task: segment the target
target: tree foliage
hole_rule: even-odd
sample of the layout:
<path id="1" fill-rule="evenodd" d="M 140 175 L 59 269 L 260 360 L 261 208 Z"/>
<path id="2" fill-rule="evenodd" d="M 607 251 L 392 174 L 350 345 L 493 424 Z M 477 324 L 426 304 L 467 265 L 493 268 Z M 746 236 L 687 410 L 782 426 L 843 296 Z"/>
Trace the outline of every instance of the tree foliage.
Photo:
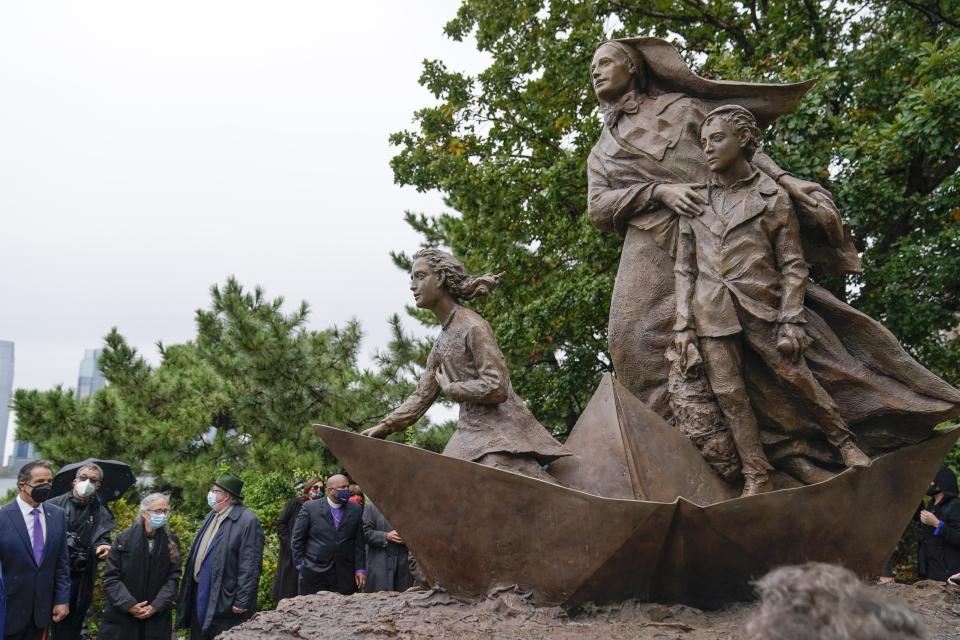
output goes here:
<path id="1" fill-rule="evenodd" d="M 437 60 L 425 61 L 421 80 L 438 102 L 415 113 L 415 128 L 394 134 L 390 140 L 400 149 L 392 162 L 396 182 L 423 190 L 441 190 L 451 211 L 436 216 L 408 212 L 407 220 L 422 236 L 424 245 L 447 245 L 473 270 L 507 271 L 506 283 L 479 308 L 493 326 L 513 372 L 515 386 L 540 418 L 560 433 L 570 429 L 611 360 L 605 350 L 608 306 L 619 255 L 619 238 L 594 230 L 586 220 L 586 157 L 601 128 L 588 74 L 588 61 L 599 42 L 611 37 L 654 34 L 674 41 L 693 68 L 706 77 L 774 82 L 819 79 L 802 103 L 766 133 L 766 149 L 786 170 L 829 187 L 853 227 L 855 241 L 863 253 L 864 273 L 843 281 L 820 279 L 859 308 L 883 321 L 922 362 L 954 384 L 960 382 L 960 343 L 956 331 L 960 306 L 960 199 L 957 170 L 960 160 L 960 10 L 947 10 L 949 3 L 919 1 L 838 3 L 834 0 L 713 0 L 580 1 L 576 0 L 464 0 L 444 32 L 456 41 L 471 35 L 492 62 L 475 77 L 460 73 Z M 408 256 L 396 254 L 397 265 L 408 266 Z"/>
<path id="2" fill-rule="evenodd" d="M 362 333 L 355 320 L 340 328 L 316 330 L 307 327 L 309 310 L 305 302 L 291 313 L 284 313 L 282 298 L 268 299 L 260 288 L 248 292 L 232 278 L 223 287 L 213 286 L 211 308 L 196 312 L 197 336 L 192 342 L 159 347 L 162 362 L 154 368 L 114 328 L 106 337 L 100 364 L 108 385 L 88 399 L 77 399 L 71 389 L 17 390 L 13 405 L 18 417 L 18 438 L 36 443 L 41 454 L 58 464 L 94 457 L 128 461 L 138 473 L 153 475 L 156 486 L 187 494 L 188 502 L 202 506 L 210 480 L 227 467 L 249 477 L 282 469 L 336 470 L 335 461 L 310 424 L 321 423 L 357 429 L 375 424 L 412 390 L 411 375 L 425 358 L 423 348 L 403 333 L 398 316 L 392 317 L 393 341 L 377 356 L 375 369 L 365 370 L 357 365 Z"/>

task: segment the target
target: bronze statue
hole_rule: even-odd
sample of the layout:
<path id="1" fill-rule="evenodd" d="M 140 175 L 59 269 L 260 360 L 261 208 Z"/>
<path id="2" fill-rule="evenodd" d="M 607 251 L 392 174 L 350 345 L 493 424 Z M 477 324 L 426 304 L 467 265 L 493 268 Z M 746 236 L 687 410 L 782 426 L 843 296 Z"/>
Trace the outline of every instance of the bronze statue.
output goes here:
<path id="1" fill-rule="evenodd" d="M 416 254 L 410 279 L 417 306 L 431 310 L 443 326 L 415 393 L 367 435 L 382 437 L 416 422 L 442 391 L 461 404 L 460 423 L 443 455 L 316 424 L 317 431 L 342 463 L 349 467 L 409 544 L 430 584 L 439 584 L 455 595 L 476 596 L 513 583 L 545 603 L 600 602 L 636 598 L 711 606 L 751 596 L 750 580 L 776 566 L 797 562 L 838 560 L 861 575 L 877 572 L 909 521 L 935 467 L 960 436 L 960 428 L 933 431 L 934 425 L 960 413 L 960 393 L 914 361 L 882 325 L 840 301 L 809 279 L 807 262 L 845 271 L 859 266 L 830 193 L 786 173 L 756 148 L 760 129 L 796 104 L 813 82 L 783 85 L 712 81 L 694 75 L 672 45 L 655 37 L 603 42 L 594 55 L 590 73 L 604 112 L 604 129 L 588 160 L 590 221 L 625 238 L 610 313 L 610 348 L 617 377 L 606 374 L 563 446 L 553 440 L 513 392 L 503 359 L 488 323 L 457 302 L 492 291 L 498 276 L 471 277 L 451 255 L 430 248 Z M 837 504 L 857 504 L 858 518 L 837 518 Z M 429 505 L 404 489 L 430 485 Z"/>
<path id="2" fill-rule="evenodd" d="M 477 313 L 459 304 L 459 300 L 470 300 L 489 293 L 500 283 L 500 276 L 492 274 L 475 277 L 468 275 L 463 265 L 450 254 L 436 249 L 423 249 L 414 255 L 410 285 L 417 307 L 432 310 L 442 327 L 414 393 L 378 425 L 365 431 L 365 435 L 382 438 L 391 433 L 403 430 L 420 418 L 434 402 L 441 391 L 461 404 L 457 429 L 444 450 L 445 455 L 524 474 L 551 482 L 556 482 L 541 466 L 570 453 L 554 440 L 514 392 L 505 362 L 489 324 Z"/>
<path id="3" fill-rule="evenodd" d="M 682 363 L 691 344 L 698 343 L 709 383 L 735 441 L 742 464 L 745 496 L 773 489 L 770 466 L 760 442 L 760 432 L 742 374 L 744 347 L 762 359 L 768 371 L 816 416 L 829 441 L 839 449 L 845 466 L 869 466 L 869 458 L 858 448 L 835 403 L 814 378 L 802 357 L 810 341 L 806 334 L 803 303 L 808 273 L 800 238 L 799 223 L 786 192 L 749 163 L 759 145 L 759 130 L 752 114 L 742 106 L 726 104 L 708 113 L 700 128 L 701 143 L 711 175 L 702 195 L 702 215 L 680 219 L 675 268 L 676 298 L 675 346 Z"/>
<path id="4" fill-rule="evenodd" d="M 591 64 L 591 75 L 603 112 L 604 128 L 588 159 L 588 214 L 595 227 L 624 235 L 624 244 L 612 301 L 608 336 L 615 372 L 628 389 L 662 415 L 670 415 L 666 387 L 668 365 L 662 355 L 671 341 L 674 308 L 672 264 L 679 216 L 696 216 L 702 212 L 703 197 L 696 187 L 705 184 L 709 174 L 699 142 L 699 127 L 705 115 L 716 106 L 731 102 L 760 109 L 767 123 L 797 103 L 811 83 L 778 86 L 711 82 L 693 75 L 682 62 L 674 47 L 654 37 L 604 42 L 597 50 Z M 793 198 L 810 200 L 818 185 L 793 178 L 763 153 L 755 154 L 755 165 L 774 179 L 780 181 Z"/>
<path id="5" fill-rule="evenodd" d="M 656 38 L 631 38 L 601 43 L 591 62 L 591 76 L 603 111 L 604 128 L 588 159 L 589 218 L 596 227 L 623 235 L 624 243 L 610 309 L 609 342 L 615 371 L 621 383 L 664 418 L 672 419 L 668 385 L 671 362 L 663 356 L 673 342 L 676 305 L 674 267 L 681 219 L 698 219 L 706 209 L 705 187 L 711 176 L 700 142 L 699 128 L 708 112 L 727 103 L 747 108 L 762 127 L 795 105 L 813 82 L 783 85 L 712 81 L 694 75 L 671 44 Z M 934 425 L 958 413 L 960 393 L 919 365 L 880 324 L 840 301 L 809 280 L 799 299 L 806 322 L 802 336 L 790 329 L 783 341 L 798 340 L 793 350 L 800 353 L 825 395 L 816 405 L 797 398 L 793 387 L 772 376 L 763 358 L 744 354 L 743 381 L 761 430 L 761 440 L 773 465 L 808 483 L 824 478 L 823 467 L 837 466 L 842 460 L 823 443 L 823 429 L 829 429 L 835 446 L 848 441 L 838 429 L 842 422 L 856 434 L 861 446 L 873 454 L 925 438 Z M 839 263 L 846 250 L 839 215 L 828 194 L 815 184 L 792 177 L 758 149 L 750 162 L 767 184 L 790 197 L 795 208 L 807 261 L 827 245 L 835 246 Z M 799 341 L 811 341 L 804 352 Z"/>

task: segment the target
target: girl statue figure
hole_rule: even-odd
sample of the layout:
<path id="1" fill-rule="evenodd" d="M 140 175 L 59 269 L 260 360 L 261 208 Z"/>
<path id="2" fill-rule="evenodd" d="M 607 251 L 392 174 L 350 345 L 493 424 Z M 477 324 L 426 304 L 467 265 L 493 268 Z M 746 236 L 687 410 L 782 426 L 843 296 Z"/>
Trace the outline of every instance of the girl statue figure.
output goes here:
<path id="1" fill-rule="evenodd" d="M 428 357 L 426 367 L 413 394 L 379 424 L 363 434 L 380 438 L 405 429 L 418 420 L 442 392 L 459 403 L 460 410 L 457 428 L 444 450 L 445 455 L 523 474 L 553 483 L 558 482 L 543 469 L 543 465 L 571 453 L 550 435 L 514 392 L 505 362 L 489 324 L 477 313 L 460 305 L 459 300 L 470 300 L 490 293 L 500 282 L 500 275 L 488 274 L 477 277 L 468 275 L 464 266 L 450 254 L 436 249 L 424 249 L 415 254 L 410 276 L 410 286 L 417 307 L 431 310 L 441 325 L 441 332 Z"/>

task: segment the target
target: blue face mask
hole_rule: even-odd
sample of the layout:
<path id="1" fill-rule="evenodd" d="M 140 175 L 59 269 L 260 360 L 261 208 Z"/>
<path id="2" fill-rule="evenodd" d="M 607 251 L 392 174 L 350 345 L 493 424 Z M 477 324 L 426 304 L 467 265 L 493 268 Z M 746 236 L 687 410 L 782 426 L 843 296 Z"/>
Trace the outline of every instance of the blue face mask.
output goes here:
<path id="1" fill-rule="evenodd" d="M 207 501 L 210 508 L 212 509 L 216 507 L 218 503 L 216 494 L 211 491 L 207 495 Z"/>
<path id="2" fill-rule="evenodd" d="M 336 498 L 342 503 L 348 502 L 351 496 L 349 489 L 339 489 L 336 493 Z"/>
<path id="3" fill-rule="evenodd" d="M 168 520 L 168 514 L 151 514 L 149 520 L 151 525 L 154 529 L 158 529 L 163 527 L 167 524 Z"/>

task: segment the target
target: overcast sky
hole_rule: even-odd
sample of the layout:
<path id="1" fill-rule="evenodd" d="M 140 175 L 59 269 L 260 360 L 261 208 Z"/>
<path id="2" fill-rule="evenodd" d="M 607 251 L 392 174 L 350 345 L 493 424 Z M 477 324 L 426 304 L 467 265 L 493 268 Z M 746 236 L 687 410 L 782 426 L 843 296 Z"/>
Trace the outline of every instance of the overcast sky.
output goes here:
<path id="1" fill-rule="evenodd" d="M 397 151 L 387 143 L 389 133 L 412 126 L 413 112 L 434 100 L 417 82 L 423 58 L 443 58 L 452 68 L 479 71 L 486 59 L 469 44 L 444 39 L 441 28 L 456 13 L 457 0 L 346 2 L 135 1 L 62 3 L 0 1 L 0 338 L 16 342 L 16 387 L 47 388 L 59 383 L 74 386 L 84 349 L 95 347 L 114 324 L 137 347 L 154 357 L 154 341 L 179 342 L 194 336 L 194 310 L 208 304 L 210 286 L 234 273 L 246 286 L 263 285 L 269 294 L 312 303 L 312 326 L 324 327 L 358 317 L 366 333 L 365 355 L 388 340 L 386 318 L 409 301 L 405 276 L 392 266 L 387 251 L 415 249 L 418 237 L 401 220 L 407 208 L 436 214 L 444 209 L 439 194 L 421 194 L 394 186 L 388 160 Z"/>
<path id="2" fill-rule="evenodd" d="M 112 325 L 155 362 L 154 342 L 177 343 L 195 336 L 194 311 L 209 304 L 209 287 L 234 273 L 245 286 L 263 285 L 269 295 L 312 304 L 312 326 L 321 328 L 359 318 L 366 333 L 365 357 L 388 340 L 387 317 L 410 300 L 405 276 L 393 267 L 387 251 L 415 249 L 418 238 L 402 221 L 407 208 L 435 214 L 444 210 L 440 196 L 394 185 L 388 162 L 396 150 L 388 145 L 388 134 L 412 126 L 413 111 L 435 101 L 418 83 L 423 58 L 441 58 L 453 68 L 476 72 L 487 60 L 470 43 L 455 43 L 443 37 L 442 26 L 456 14 L 457 0 L 376 1 L 372 2 L 285 1 L 32 2 L 0 0 L 0 339 L 16 342 L 15 387 L 48 388 L 60 383 L 74 388 L 84 349 L 97 347 Z"/>

